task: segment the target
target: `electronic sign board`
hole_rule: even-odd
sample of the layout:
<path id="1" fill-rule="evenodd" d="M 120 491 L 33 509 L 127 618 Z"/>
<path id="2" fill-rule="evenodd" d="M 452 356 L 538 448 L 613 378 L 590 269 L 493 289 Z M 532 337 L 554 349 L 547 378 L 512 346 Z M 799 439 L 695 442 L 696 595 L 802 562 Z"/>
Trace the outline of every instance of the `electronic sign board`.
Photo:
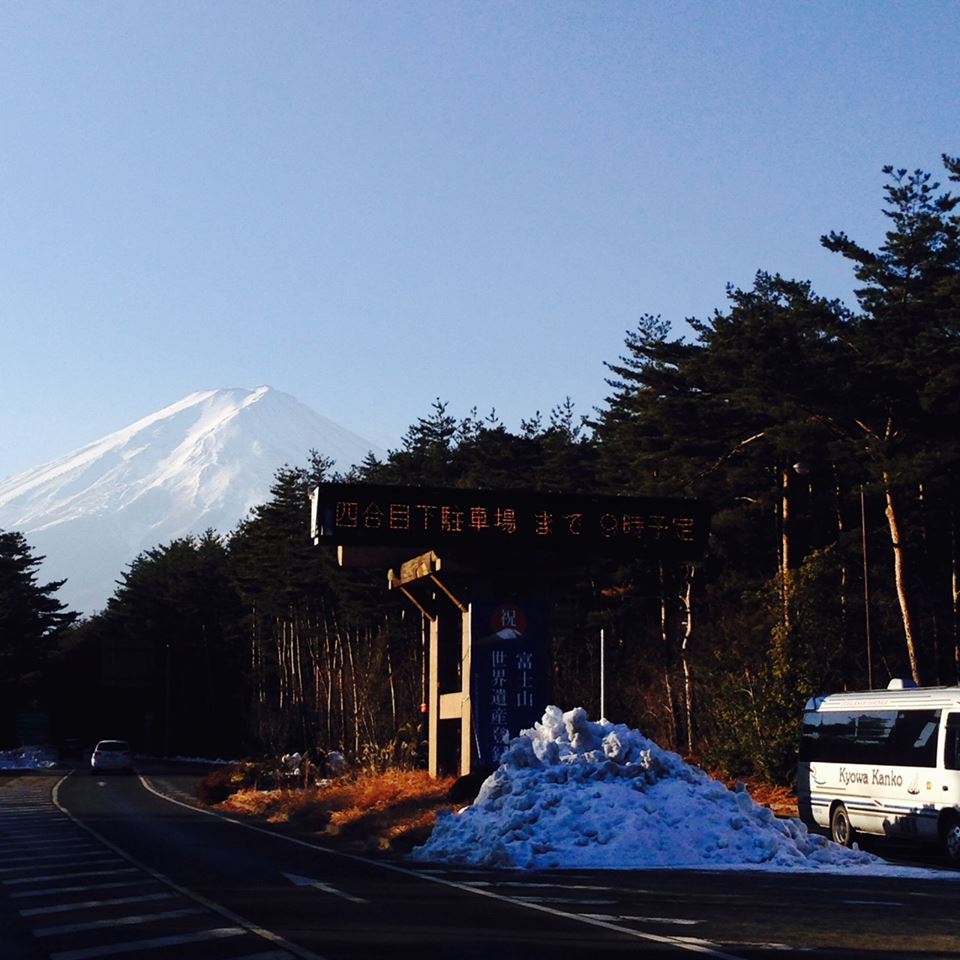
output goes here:
<path id="1" fill-rule="evenodd" d="M 538 548 L 608 554 L 690 560 L 699 558 L 705 550 L 710 513 L 705 502 L 691 499 L 608 496 L 544 493 L 526 490 L 510 491 L 388 486 L 348 483 L 326 483 L 316 487 L 312 495 L 312 533 L 315 543 L 348 546 L 385 546 L 438 548 Z"/>

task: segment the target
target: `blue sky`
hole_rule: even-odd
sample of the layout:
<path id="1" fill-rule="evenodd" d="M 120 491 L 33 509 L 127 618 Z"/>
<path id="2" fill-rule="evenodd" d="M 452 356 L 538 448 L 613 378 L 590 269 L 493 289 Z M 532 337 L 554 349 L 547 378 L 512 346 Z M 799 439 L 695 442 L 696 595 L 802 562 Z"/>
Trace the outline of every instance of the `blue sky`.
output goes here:
<path id="1" fill-rule="evenodd" d="M 677 324 L 723 306 L 725 284 L 749 285 L 758 268 L 812 281 L 819 293 L 849 299 L 854 284 L 847 263 L 819 247 L 819 235 L 837 228 L 872 247 L 882 241 L 883 164 L 941 171 L 940 154 L 960 152 L 960 6 L 958 2 L 455 2 L 55 2 L 6 0 L 0 7 L 0 339 L 4 402 L 0 408 L 0 477 L 43 463 L 200 389 L 270 384 L 379 444 L 392 447 L 439 396 L 456 416 L 494 408 L 509 428 L 570 398 L 584 415 L 607 396 L 604 361 L 615 361 L 641 313 L 659 313 Z"/>

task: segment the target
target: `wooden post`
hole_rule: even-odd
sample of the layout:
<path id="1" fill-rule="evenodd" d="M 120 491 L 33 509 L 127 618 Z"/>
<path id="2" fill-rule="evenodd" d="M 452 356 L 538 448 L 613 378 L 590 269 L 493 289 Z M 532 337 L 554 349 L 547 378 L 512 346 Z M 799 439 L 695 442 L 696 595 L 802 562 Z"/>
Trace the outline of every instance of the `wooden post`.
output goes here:
<path id="1" fill-rule="evenodd" d="M 428 706 L 428 771 L 431 777 L 435 778 L 439 777 L 439 757 L 438 742 L 440 710 L 439 705 L 439 668 L 438 664 L 439 640 L 439 619 L 435 617 L 430 621 L 429 632 L 430 639 L 429 648 L 429 677 L 427 702 Z"/>
<path id="2" fill-rule="evenodd" d="M 460 721 L 461 727 L 459 772 L 461 776 L 468 776 L 472 771 L 473 745 L 473 734 L 471 688 L 471 613 L 469 604 L 466 610 L 461 610 L 461 704 Z"/>

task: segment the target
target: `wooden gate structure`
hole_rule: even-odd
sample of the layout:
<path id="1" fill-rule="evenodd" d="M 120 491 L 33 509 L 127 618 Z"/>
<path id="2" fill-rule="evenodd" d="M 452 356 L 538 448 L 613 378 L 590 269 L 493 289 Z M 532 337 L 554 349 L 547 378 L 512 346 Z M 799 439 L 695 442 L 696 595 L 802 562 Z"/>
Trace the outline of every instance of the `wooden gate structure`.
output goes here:
<path id="1" fill-rule="evenodd" d="M 388 589 L 399 591 L 429 621 L 428 764 L 430 775 L 465 775 L 495 767 L 508 741 L 541 717 L 547 704 L 548 598 L 551 583 L 583 567 L 591 557 L 616 556 L 682 562 L 698 559 L 705 549 L 710 513 L 705 502 L 691 499 L 620 497 L 493 490 L 474 490 L 325 483 L 312 492 L 312 538 L 317 545 L 336 546 L 340 566 L 385 570 Z"/>

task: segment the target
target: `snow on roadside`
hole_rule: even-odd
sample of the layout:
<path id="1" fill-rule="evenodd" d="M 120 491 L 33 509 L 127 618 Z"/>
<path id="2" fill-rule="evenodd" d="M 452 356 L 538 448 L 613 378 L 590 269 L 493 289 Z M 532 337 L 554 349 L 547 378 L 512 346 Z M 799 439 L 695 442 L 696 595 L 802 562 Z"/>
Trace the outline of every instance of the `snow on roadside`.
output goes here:
<path id="1" fill-rule="evenodd" d="M 833 872 L 881 875 L 952 876 L 960 880 L 960 874 L 893 866 L 862 850 L 849 850 L 809 831 L 798 819 L 780 819 L 754 802 L 743 787 L 732 790 L 625 725 L 590 721 L 583 707 L 567 711 L 550 705 L 541 720 L 510 743 L 499 768 L 484 783 L 474 803 L 459 813 L 440 816 L 428 841 L 410 854 L 417 861 L 519 869 L 583 868 L 618 869 L 679 868 Z"/>
<path id="2" fill-rule="evenodd" d="M 8 750 L 0 750 L 0 770 L 43 769 L 49 769 L 55 767 L 58 761 L 58 754 L 55 748 L 43 746 L 27 746 Z"/>

